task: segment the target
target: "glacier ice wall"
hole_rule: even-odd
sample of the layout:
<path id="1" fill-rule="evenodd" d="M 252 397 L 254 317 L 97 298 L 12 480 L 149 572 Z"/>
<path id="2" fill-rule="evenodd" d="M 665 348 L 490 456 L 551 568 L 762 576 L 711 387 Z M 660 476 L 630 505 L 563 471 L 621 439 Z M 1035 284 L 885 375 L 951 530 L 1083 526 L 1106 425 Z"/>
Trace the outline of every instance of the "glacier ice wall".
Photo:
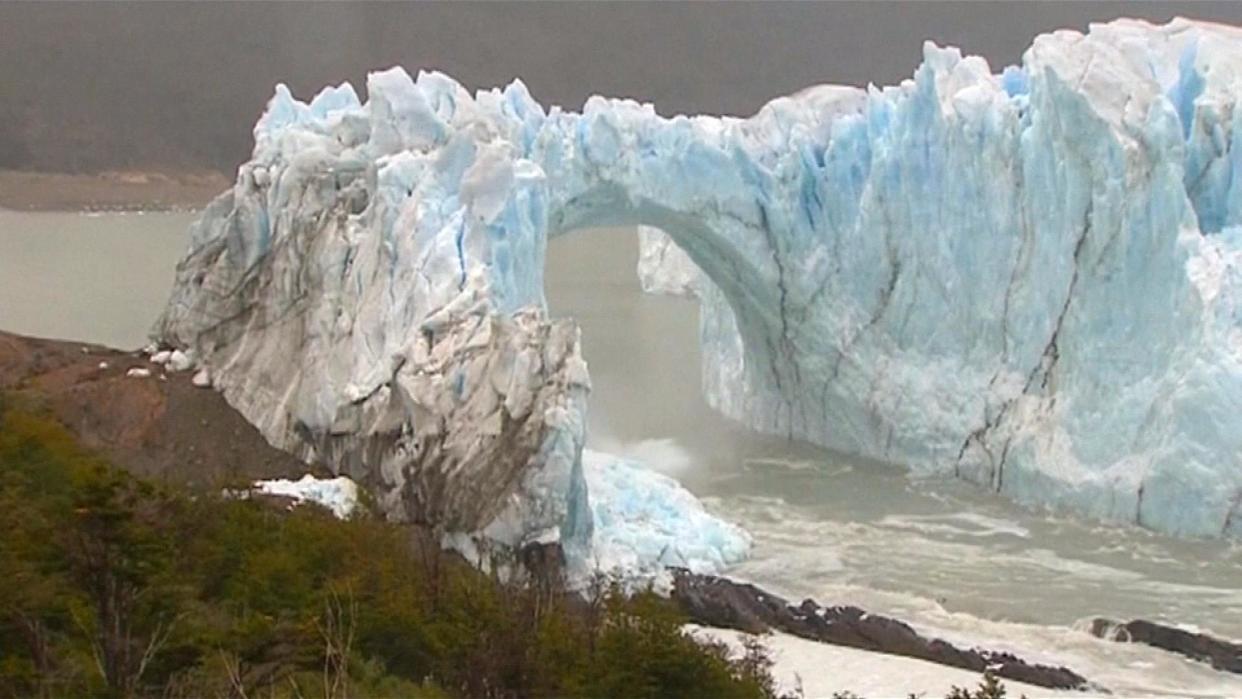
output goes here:
<path id="1" fill-rule="evenodd" d="M 647 104 L 593 97 L 579 114 L 538 105 L 520 82 L 472 95 L 443 74 L 393 69 L 368 76 L 366 104 L 346 84 L 299 103 L 282 85 L 255 129 L 255 150 L 233 188 L 203 213 L 157 336 L 200 357 L 230 400 L 275 443 L 310 453 L 378 484 L 401 513 L 468 528 L 504 520 L 511 538 L 589 539 L 588 492 L 580 470 L 587 380 L 572 326 L 545 318 L 542 277 L 547 238 L 588 226 L 647 225 L 662 229 L 704 275 L 704 388 L 713 407 L 757 429 L 970 480 L 1018 500 L 1187 535 L 1242 534 L 1242 346 L 1238 266 L 1242 199 L 1234 175 L 1242 155 L 1242 111 L 1236 110 L 1242 39 L 1237 29 L 1178 20 L 1163 26 L 1123 20 L 1038 37 L 1018 65 L 995 74 L 984 60 L 928 44 L 913 79 L 885 88 L 816 87 L 770 103 L 752 118 L 661 117 Z"/>

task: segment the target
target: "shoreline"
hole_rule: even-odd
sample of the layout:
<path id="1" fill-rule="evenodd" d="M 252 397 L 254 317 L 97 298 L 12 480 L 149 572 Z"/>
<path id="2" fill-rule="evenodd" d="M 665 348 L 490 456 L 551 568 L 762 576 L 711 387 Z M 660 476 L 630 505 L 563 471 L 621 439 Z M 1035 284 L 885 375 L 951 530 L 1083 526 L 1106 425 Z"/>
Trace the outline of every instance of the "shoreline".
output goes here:
<path id="1" fill-rule="evenodd" d="M 217 393 L 192 382 L 190 372 L 165 373 L 140 351 L 127 352 L 89 343 L 22 336 L 0 331 L 0 389 L 35 398 L 89 447 L 101 450 L 127 471 L 164 482 L 209 489 L 262 478 L 294 478 L 306 473 L 329 474 L 271 446 Z M 1106 691 L 1089 676 L 973 642 L 948 641 L 917 631 L 897 617 L 806 600 L 797 605 L 759 587 L 730 576 L 695 575 L 674 570 L 676 581 L 671 597 L 691 622 L 735 640 L 729 633 L 776 635 L 778 651 L 791 653 L 789 671 L 818 663 L 817 657 L 872 658 L 877 667 L 923 669 L 941 681 L 992 668 L 1004 681 L 1047 690 L 1086 693 Z M 1216 669 L 1225 677 L 1242 673 L 1231 661 L 1242 646 L 1222 639 L 1139 620 L 1122 623 L 1098 619 L 1089 632 L 1104 641 L 1134 643 Z M 948 669 L 933 672 L 929 665 Z M 132 369 L 147 370 L 138 377 Z"/>
<path id="2" fill-rule="evenodd" d="M 0 331 L 0 391 L 43 406 L 87 447 L 99 450 L 120 468 L 141 477 L 198 490 L 212 491 L 264 479 L 330 475 L 323 468 L 272 447 L 218 392 L 192 377 L 194 371 L 175 371 L 156 363 L 143 350 L 128 352 L 90 343 L 29 337 Z M 697 575 L 673 568 L 674 586 L 669 597 L 694 624 L 753 633 L 778 631 L 815 642 L 920 661 L 977 673 L 992 665 L 1004 679 L 1047 688 L 1088 689 L 1087 679 L 1066 669 L 1030 664 L 1010 655 L 962 647 L 922 636 L 900 620 L 855 610 L 841 615 L 842 608 L 820 607 L 809 600 L 796 608 L 761 588 L 723 576 Z"/>
<path id="3" fill-rule="evenodd" d="M 181 211 L 201 209 L 220 193 L 231 186 L 231 180 L 222 173 L 211 171 L 187 172 L 129 171 L 111 171 L 95 174 L 78 174 L 32 171 L 0 170 L 0 209 L 22 212 L 100 212 Z"/>

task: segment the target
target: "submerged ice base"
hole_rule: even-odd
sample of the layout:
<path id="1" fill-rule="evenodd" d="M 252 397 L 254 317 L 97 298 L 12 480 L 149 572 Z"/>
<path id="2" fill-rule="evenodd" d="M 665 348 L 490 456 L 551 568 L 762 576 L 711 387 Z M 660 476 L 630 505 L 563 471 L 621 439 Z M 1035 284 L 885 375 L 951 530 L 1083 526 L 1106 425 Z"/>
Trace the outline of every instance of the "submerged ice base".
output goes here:
<path id="1" fill-rule="evenodd" d="M 711 405 L 746 425 L 928 472 L 951 473 L 1019 500 L 1184 535 L 1242 535 L 1242 250 L 1240 74 L 1242 37 L 1232 28 L 1178 21 L 1160 27 L 1124 20 L 1037 37 L 1021 63 L 996 74 L 982 59 L 928 44 L 914 79 L 886 88 L 817 87 L 771 102 L 752 118 L 660 117 L 650 105 L 594 97 L 579 114 L 540 107 L 521 83 L 471 94 L 446 75 L 393 69 L 369 75 L 365 104 L 347 83 L 302 104 L 282 85 L 255 128 L 254 156 L 197 223 L 156 338 L 194 355 L 217 389 L 276 445 L 331 466 L 370 487 L 387 514 L 456 532 L 494 532 L 505 544 L 554 541 L 589 548 L 597 510 L 581 463 L 589 380 L 573 323 L 546 318 L 543 273 L 547 238 L 590 226 L 645 225 L 660 228 L 702 273 L 704 390 Z"/>

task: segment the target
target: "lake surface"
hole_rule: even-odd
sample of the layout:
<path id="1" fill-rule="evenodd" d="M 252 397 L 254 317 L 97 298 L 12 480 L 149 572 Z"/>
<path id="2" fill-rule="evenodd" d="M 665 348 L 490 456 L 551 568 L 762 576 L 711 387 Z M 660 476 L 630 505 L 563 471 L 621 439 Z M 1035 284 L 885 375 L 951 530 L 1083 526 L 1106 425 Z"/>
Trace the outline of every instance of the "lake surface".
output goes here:
<path id="1" fill-rule="evenodd" d="M 147 333 L 166 301 L 174 276 L 174 265 L 186 250 L 191 213 L 113 214 L 82 214 L 0 211 L 0 329 L 25 335 L 89 341 L 123 349 L 134 349 L 145 345 Z"/>
<path id="2" fill-rule="evenodd" d="M 919 628 L 959 642 L 1010 649 L 1032 659 L 1065 664 L 1123 695 L 1242 696 L 1242 679 L 1150 648 L 1099 641 L 1075 626 L 1086 617 L 1147 618 L 1189 625 L 1232 638 L 1242 638 L 1242 546 L 1229 542 L 1176 540 L 1131 528 L 1109 526 L 1028 510 L 953 480 L 914 480 L 897 466 L 865 463 L 808 445 L 753 434 L 714 414 L 700 397 L 696 302 L 641 294 L 636 278 L 637 244 L 633 229 L 601 229 L 574 233 L 550 243 L 547 294 L 551 313 L 578 319 L 593 382 L 588 439 L 591 448 L 630 455 L 678 478 L 719 514 L 746 527 L 756 537 L 752 558 L 730 572 L 797 600 L 809 595 L 826 604 L 853 604 L 906 619 Z M 26 334 L 88 340 L 125 348 L 141 346 L 167 295 L 176 261 L 184 253 L 191 214 L 38 214 L 0 211 L 0 328 Z"/>

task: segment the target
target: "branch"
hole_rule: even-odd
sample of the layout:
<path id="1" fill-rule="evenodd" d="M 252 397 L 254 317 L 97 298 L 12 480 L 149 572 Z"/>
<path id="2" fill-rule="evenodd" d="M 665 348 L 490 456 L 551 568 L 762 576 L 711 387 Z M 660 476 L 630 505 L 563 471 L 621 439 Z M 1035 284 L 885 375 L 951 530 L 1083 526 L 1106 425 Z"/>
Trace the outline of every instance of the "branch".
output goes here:
<path id="1" fill-rule="evenodd" d="M 133 680 L 136 685 L 144 673 L 149 663 L 166 643 L 178 621 L 183 618 L 185 614 L 179 614 L 166 624 L 161 623 L 157 625 L 143 654 Z"/>
<path id="2" fill-rule="evenodd" d="M 97 636 L 89 630 L 80 617 L 77 610 L 71 610 L 71 616 L 78 627 L 85 635 L 90 645 L 92 657 L 102 680 L 103 678 L 106 683 L 108 679 L 103 663 L 102 652 Z"/>
<path id="3" fill-rule="evenodd" d="M 241 677 L 240 668 L 240 660 L 236 660 L 236 656 L 231 657 L 220 648 L 219 654 L 229 680 L 231 687 L 235 694 L 240 699 L 248 699 Z"/>

